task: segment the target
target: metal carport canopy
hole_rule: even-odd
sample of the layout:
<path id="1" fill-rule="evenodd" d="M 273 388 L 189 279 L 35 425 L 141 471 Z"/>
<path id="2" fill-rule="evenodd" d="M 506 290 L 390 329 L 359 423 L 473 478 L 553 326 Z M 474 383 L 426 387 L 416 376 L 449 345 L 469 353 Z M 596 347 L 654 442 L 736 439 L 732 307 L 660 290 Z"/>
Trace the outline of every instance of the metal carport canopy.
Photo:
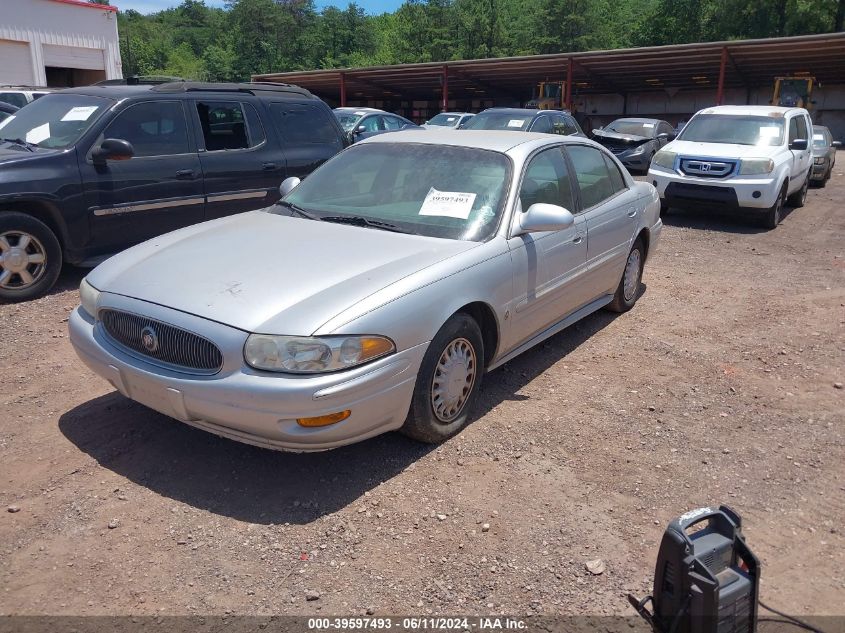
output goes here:
<path id="1" fill-rule="evenodd" d="M 355 100 L 412 99 L 442 99 L 444 83 L 450 99 L 463 99 L 501 97 L 525 98 L 536 83 L 545 80 L 569 80 L 573 93 L 584 94 L 639 92 L 672 88 L 714 88 L 721 92 L 721 88 L 770 86 L 774 76 L 808 73 L 824 84 L 845 84 L 845 32 L 828 34 L 752 40 L 742 40 L 527 56 L 277 73 L 254 75 L 252 80 L 297 84 L 324 98 L 341 101 L 344 87 L 346 98 Z"/>

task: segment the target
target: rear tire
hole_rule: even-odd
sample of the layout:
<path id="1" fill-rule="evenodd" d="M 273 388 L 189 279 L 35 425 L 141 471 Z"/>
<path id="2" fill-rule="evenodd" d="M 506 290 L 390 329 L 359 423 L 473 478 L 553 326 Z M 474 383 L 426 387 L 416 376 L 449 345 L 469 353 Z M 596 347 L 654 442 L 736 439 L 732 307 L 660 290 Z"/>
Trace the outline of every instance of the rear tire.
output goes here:
<path id="1" fill-rule="evenodd" d="M 62 266 L 62 251 L 58 240 L 50 228 L 39 220 L 24 213 L 14 212 L 0 212 L 0 301 L 17 302 L 37 298 L 47 293 L 57 280 Z"/>
<path id="2" fill-rule="evenodd" d="M 484 351 L 481 331 L 476 321 L 467 314 L 459 313 L 452 316 L 441 328 L 431 342 L 424 356 L 417 378 L 408 417 L 400 431 L 409 437 L 425 443 L 439 443 L 458 433 L 466 425 L 480 389 L 484 368 Z"/>
<path id="3" fill-rule="evenodd" d="M 634 306 L 640 295 L 642 274 L 645 257 L 645 248 L 642 240 L 637 238 L 627 258 L 625 268 L 613 299 L 607 307 L 608 310 L 619 313 L 627 312 Z"/>

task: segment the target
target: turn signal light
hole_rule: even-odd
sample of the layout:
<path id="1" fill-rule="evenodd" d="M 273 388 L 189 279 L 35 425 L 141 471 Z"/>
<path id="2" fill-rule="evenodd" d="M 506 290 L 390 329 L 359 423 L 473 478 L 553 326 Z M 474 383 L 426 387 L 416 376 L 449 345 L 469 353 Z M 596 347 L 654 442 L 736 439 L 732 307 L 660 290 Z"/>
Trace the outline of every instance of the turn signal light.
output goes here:
<path id="1" fill-rule="evenodd" d="M 344 411 L 321 416 L 305 418 L 298 418 L 297 422 L 300 426 L 307 427 L 319 427 L 331 425 L 342 421 L 348 418 L 351 414 L 351 410 L 346 410 Z"/>

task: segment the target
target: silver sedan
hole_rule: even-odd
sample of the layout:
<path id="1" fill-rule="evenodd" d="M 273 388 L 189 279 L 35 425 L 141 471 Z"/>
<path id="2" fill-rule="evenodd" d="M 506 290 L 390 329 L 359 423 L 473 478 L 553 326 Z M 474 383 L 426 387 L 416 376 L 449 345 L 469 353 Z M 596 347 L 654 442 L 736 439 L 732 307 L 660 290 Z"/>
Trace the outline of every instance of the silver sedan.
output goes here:
<path id="1" fill-rule="evenodd" d="M 378 136 L 346 149 L 300 183 L 292 178 L 282 184 L 284 199 L 271 208 L 203 223 L 150 240 L 104 262 L 81 285 L 81 303 L 69 321 L 71 340 L 82 361 L 127 397 L 188 424 L 232 439 L 271 448 L 298 451 L 331 449 L 395 429 L 424 442 L 441 442 L 466 426 L 485 374 L 597 309 L 627 310 L 638 300 L 644 263 L 655 247 L 661 231 L 658 196 L 651 184 L 633 181 L 612 153 L 587 139 L 512 132 L 428 130 Z"/>

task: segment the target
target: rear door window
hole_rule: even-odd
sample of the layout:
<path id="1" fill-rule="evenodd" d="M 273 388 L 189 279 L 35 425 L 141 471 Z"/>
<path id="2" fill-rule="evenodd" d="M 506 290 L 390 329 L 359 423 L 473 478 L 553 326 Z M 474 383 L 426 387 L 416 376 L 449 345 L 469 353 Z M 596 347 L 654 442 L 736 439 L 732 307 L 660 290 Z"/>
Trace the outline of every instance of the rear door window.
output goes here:
<path id="1" fill-rule="evenodd" d="M 265 139 L 264 132 L 253 106 L 247 103 L 224 101 L 197 101 L 196 106 L 205 147 L 206 151 L 236 150 L 254 147 L 262 143 Z"/>
<path id="2" fill-rule="evenodd" d="M 390 131 L 400 130 L 406 123 L 400 119 L 396 117 L 387 116 L 383 116 L 384 125 L 386 130 L 392 130 Z"/>
<path id="3" fill-rule="evenodd" d="M 611 197 L 618 191 L 602 152 L 592 147 L 577 145 L 567 146 L 567 151 L 572 161 L 581 196 L 581 207 L 586 209 L 599 204 Z"/>
<path id="4" fill-rule="evenodd" d="M 328 114 L 323 109 L 316 106 L 305 104 L 292 104 L 278 102 L 269 104 L 273 122 L 285 143 L 292 144 L 316 144 L 333 145 L 339 149 L 343 146 L 338 132 Z M 377 117 L 366 117 L 363 122 L 371 121 L 376 122 Z"/>

